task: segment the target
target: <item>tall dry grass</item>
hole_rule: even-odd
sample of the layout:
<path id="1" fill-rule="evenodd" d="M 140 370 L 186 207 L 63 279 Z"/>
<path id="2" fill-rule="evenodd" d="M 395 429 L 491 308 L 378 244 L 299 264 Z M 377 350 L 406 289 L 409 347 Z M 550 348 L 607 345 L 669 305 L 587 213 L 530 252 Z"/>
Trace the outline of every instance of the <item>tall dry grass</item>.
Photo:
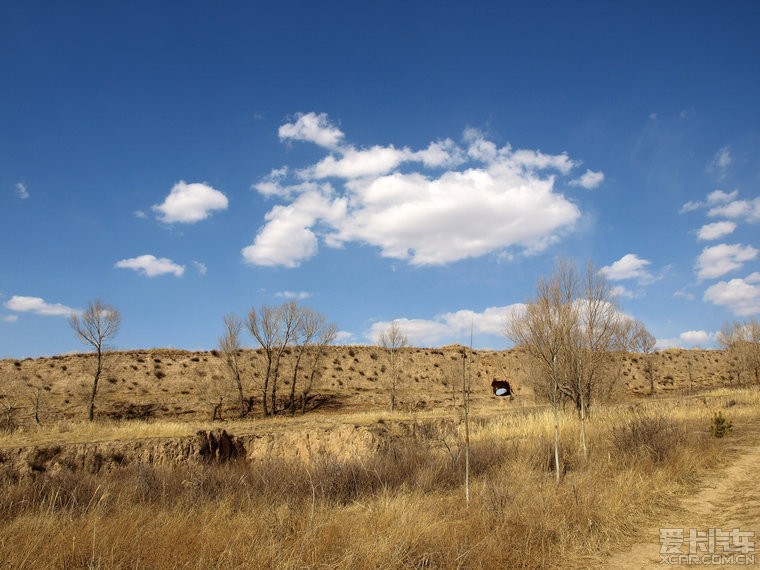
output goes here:
<path id="1" fill-rule="evenodd" d="M 257 464 L 189 465 L 175 468 L 134 465 L 98 475 L 65 472 L 40 474 L 34 479 L 18 479 L 0 465 L 0 558 L 11 568 L 556 568 L 586 567 L 598 563 L 606 552 L 634 539 L 638 532 L 673 508 L 678 498 L 689 492 L 702 474 L 730 455 L 731 438 L 718 440 L 709 435 L 709 422 L 716 404 L 732 419 L 741 438 L 742 426 L 758 420 L 758 397 L 755 391 L 728 391 L 709 405 L 699 400 L 597 410 L 589 424 L 590 456 L 586 461 L 578 451 L 577 421 L 570 412 L 561 417 L 562 480 L 557 486 L 552 475 L 551 418 L 540 409 L 474 422 L 472 433 L 473 502 L 466 508 L 462 486 L 463 464 L 460 435 L 451 426 L 420 424 L 415 437 L 400 440 L 375 456 L 340 462 L 327 455 L 310 464 L 271 460 Z"/>

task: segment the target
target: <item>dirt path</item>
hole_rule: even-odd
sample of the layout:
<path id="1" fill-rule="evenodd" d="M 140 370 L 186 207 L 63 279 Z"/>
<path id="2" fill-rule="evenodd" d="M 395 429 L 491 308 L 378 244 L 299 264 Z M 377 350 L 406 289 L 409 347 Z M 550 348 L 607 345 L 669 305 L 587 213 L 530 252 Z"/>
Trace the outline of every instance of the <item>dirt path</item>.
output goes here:
<path id="1" fill-rule="evenodd" d="M 669 520 L 663 520 L 661 528 L 685 529 L 685 540 L 682 552 L 687 553 L 689 529 L 705 532 L 712 528 L 726 530 L 737 528 L 741 531 L 754 531 L 755 550 L 760 551 L 760 495 L 760 446 L 744 448 L 741 456 L 726 468 L 715 473 L 706 479 L 695 494 L 681 502 L 679 511 Z M 631 548 L 613 555 L 602 567 L 619 570 L 631 570 L 675 568 L 697 568 L 701 565 L 678 566 L 660 561 L 660 527 L 647 530 L 646 536 L 651 537 L 651 542 L 634 544 Z M 724 566 L 717 564 L 710 564 L 703 567 L 720 568 L 758 567 L 758 565 L 737 564 Z M 760 552 L 755 557 L 760 563 Z"/>

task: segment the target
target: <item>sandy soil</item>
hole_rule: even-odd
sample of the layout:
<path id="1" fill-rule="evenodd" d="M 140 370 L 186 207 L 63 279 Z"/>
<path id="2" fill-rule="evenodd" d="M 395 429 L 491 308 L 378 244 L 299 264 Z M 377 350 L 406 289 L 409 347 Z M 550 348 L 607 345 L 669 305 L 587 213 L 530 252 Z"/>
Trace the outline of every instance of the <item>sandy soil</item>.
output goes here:
<path id="1" fill-rule="evenodd" d="M 741 531 L 755 531 L 755 549 L 759 550 L 756 543 L 760 535 L 760 463 L 760 444 L 744 448 L 737 459 L 724 468 L 708 477 L 692 496 L 680 502 L 671 519 L 662 521 L 661 528 L 676 528 L 685 529 L 685 535 L 688 539 L 689 528 L 703 533 L 712 528 L 726 530 L 737 528 Z M 758 565 L 724 565 L 712 564 L 700 566 L 694 564 L 686 566 L 660 562 L 660 528 L 651 528 L 644 534 L 652 540 L 635 544 L 631 548 L 614 554 L 602 567 L 623 570 L 634 570 L 660 568 L 693 568 L 700 567 L 721 568 L 758 567 Z M 685 554 L 688 550 L 687 540 L 682 549 Z M 760 554 L 755 557 L 760 561 Z"/>

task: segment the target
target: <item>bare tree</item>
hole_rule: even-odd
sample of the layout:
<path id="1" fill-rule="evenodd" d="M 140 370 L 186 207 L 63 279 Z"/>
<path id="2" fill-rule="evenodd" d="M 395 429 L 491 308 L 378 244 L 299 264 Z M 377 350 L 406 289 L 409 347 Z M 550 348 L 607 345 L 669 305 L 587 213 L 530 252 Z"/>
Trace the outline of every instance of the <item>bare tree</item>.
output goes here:
<path id="1" fill-rule="evenodd" d="M 209 371 L 203 368 L 198 367 L 194 369 L 194 380 L 201 398 L 209 407 L 212 422 L 223 419 L 224 402 L 232 395 L 232 387 L 228 378 L 221 374 L 213 373 L 209 375 Z"/>
<path id="2" fill-rule="evenodd" d="M 400 358 L 399 351 L 408 345 L 408 337 L 402 333 L 397 321 L 394 320 L 385 331 L 382 332 L 379 338 L 379 344 L 385 351 L 389 361 L 390 367 L 390 379 L 391 411 L 395 411 L 397 402 L 397 390 L 400 374 Z"/>
<path id="3" fill-rule="evenodd" d="M 303 359 L 310 352 L 315 352 L 314 348 L 322 347 L 311 361 L 311 371 L 306 373 L 309 380 L 308 392 L 314 386 L 316 361 L 320 358 L 326 344 L 333 343 L 338 329 L 333 325 L 326 325 L 326 315 L 305 307 L 299 307 L 300 314 L 297 320 L 296 334 L 294 334 L 295 356 L 293 367 L 293 373 L 288 406 L 291 411 L 295 414 L 295 395 L 299 374 L 302 370 Z M 324 335 L 329 327 L 329 335 Z"/>
<path id="4" fill-rule="evenodd" d="M 728 350 L 736 364 L 737 373 L 740 382 L 741 371 L 745 371 L 754 375 L 755 384 L 760 384 L 760 323 L 755 318 L 742 322 L 725 323 L 718 335 L 718 342 L 723 348 Z"/>
<path id="5" fill-rule="evenodd" d="M 513 314 L 505 329 L 506 336 L 517 346 L 523 347 L 531 358 L 536 374 L 534 378 L 541 392 L 545 393 L 553 409 L 554 421 L 554 458 L 557 483 L 560 478 L 559 451 L 559 408 L 563 396 L 562 387 L 565 381 L 561 366 L 561 360 L 563 348 L 574 318 L 573 302 L 575 297 L 574 269 L 566 262 L 561 259 L 555 273 L 550 279 L 542 278 L 538 281 L 536 299 L 526 304 L 523 314 Z"/>
<path id="6" fill-rule="evenodd" d="M 319 365 L 327 347 L 335 341 L 338 330 L 336 324 L 330 324 L 321 329 L 317 338 L 309 345 L 306 348 L 308 363 L 307 381 L 302 390 L 301 397 L 301 413 L 305 413 L 306 407 L 311 395 L 312 391 L 317 384 L 321 376 L 321 370 Z"/>
<path id="7" fill-rule="evenodd" d="M 249 402 L 245 397 L 242 381 L 242 365 L 240 359 L 240 355 L 242 348 L 240 337 L 243 323 L 237 315 L 233 314 L 228 314 L 223 318 L 225 329 L 224 334 L 219 340 L 219 348 L 224 362 L 230 376 L 237 390 L 238 394 L 240 409 L 240 418 L 245 417 L 250 410 L 250 406 Z"/>
<path id="8" fill-rule="evenodd" d="M 284 351 L 293 340 L 299 324 L 300 312 L 298 305 L 294 300 L 279 306 L 262 306 L 258 312 L 253 307 L 249 313 L 246 325 L 252 335 L 264 350 L 266 359 L 266 369 L 262 386 L 262 402 L 264 415 L 274 415 L 277 411 L 277 388 L 280 372 L 280 364 Z"/>
<path id="9" fill-rule="evenodd" d="M 90 345 L 97 353 L 97 364 L 93 380 L 88 411 L 88 421 L 94 421 L 94 408 L 98 385 L 104 364 L 104 353 L 107 348 L 106 342 L 117 334 L 121 323 L 121 316 L 118 310 L 109 305 L 104 304 L 100 299 L 90 302 L 86 310 L 80 315 L 75 313 L 70 316 L 70 325 L 82 343 Z"/>
<path id="10" fill-rule="evenodd" d="M 643 367 L 644 375 L 649 384 L 650 395 L 655 394 L 655 374 L 656 374 L 653 356 L 656 344 L 656 339 L 647 329 L 644 324 L 639 321 L 635 321 L 631 339 L 630 347 L 633 351 L 641 353 L 643 358 Z"/>
<path id="11" fill-rule="evenodd" d="M 626 336 L 630 329 L 626 324 L 629 319 L 620 313 L 606 278 L 591 263 L 587 263 L 585 274 L 577 289 L 577 299 L 573 301 L 573 310 L 570 315 L 573 320 L 566 342 L 566 359 L 570 369 L 569 381 L 564 390 L 575 403 L 581 422 L 580 444 L 585 458 L 588 454 L 586 435 L 586 422 L 592 402 L 604 391 L 603 385 L 611 376 L 607 373 L 612 362 L 613 351 L 625 349 L 628 344 Z M 570 267 L 570 280 L 574 272 Z"/>
<path id="12" fill-rule="evenodd" d="M 610 288 L 604 276 L 588 262 L 584 276 L 580 277 L 574 265 L 570 261 L 560 259 L 551 278 L 539 280 L 536 298 L 526 305 L 524 314 L 513 316 L 504 332 L 515 345 L 523 346 L 531 357 L 538 372 L 536 392 L 545 394 L 553 407 L 555 419 L 555 466 L 559 478 L 558 427 L 559 406 L 564 400 L 574 403 L 581 422 L 580 445 L 585 457 L 587 453 L 586 423 L 591 406 L 602 394 L 611 392 L 610 383 L 615 376 L 610 373 L 613 351 L 625 349 L 628 345 L 631 328 L 626 317 L 619 312 Z"/>

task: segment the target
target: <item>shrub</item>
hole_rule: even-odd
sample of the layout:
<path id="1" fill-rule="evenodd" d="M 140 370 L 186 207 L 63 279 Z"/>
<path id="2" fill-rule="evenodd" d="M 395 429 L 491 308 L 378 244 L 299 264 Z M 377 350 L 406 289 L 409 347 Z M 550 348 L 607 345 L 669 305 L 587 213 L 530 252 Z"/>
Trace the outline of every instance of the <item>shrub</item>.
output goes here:
<path id="1" fill-rule="evenodd" d="M 714 415 L 712 422 L 712 431 L 713 435 L 717 438 L 722 438 L 727 435 L 732 431 L 733 427 L 732 423 L 724 417 L 720 411 Z"/>
<path id="2" fill-rule="evenodd" d="M 662 416 L 656 416 L 645 414 L 637 414 L 622 426 L 613 428 L 611 437 L 613 446 L 621 456 L 648 457 L 655 463 L 660 463 L 666 460 L 678 446 L 683 438 L 683 430 L 671 420 Z"/>

